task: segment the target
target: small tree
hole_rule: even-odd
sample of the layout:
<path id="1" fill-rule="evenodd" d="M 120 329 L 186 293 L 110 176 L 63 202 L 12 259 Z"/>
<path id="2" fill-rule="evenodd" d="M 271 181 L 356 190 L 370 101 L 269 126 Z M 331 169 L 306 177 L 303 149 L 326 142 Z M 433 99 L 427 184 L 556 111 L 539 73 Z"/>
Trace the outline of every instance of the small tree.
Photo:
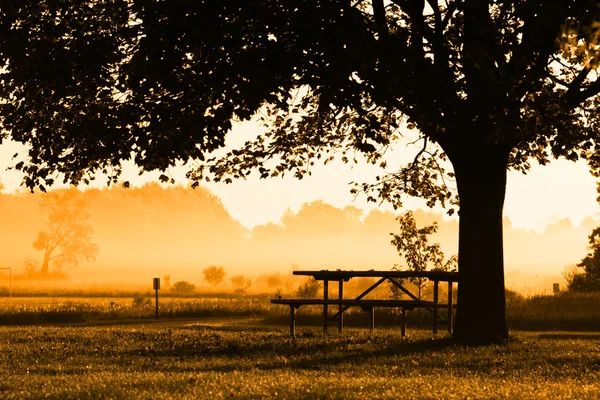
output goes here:
<path id="1" fill-rule="evenodd" d="M 203 270 L 204 278 L 210 285 L 215 286 L 219 285 L 223 281 L 226 274 L 225 269 L 221 266 L 209 266 Z"/>
<path id="2" fill-rule="evenodd" d="M 439 243 L 428 245 L 429 236 L 433 234 L 437 231 L 437 223 L 418 229 L 412 211 L 408 211 L 403 215 L 397 218 L 400 224 L 400 234 L 389 233 L 393 236 L 391 244 L 395 246 L 400 256 L 405 258 L 408 269 L 414 271 L 426 271 L 429 266 L 433 266 L 432 270 L 445 271 L 456 268 L 458 263 L 458 257 L 455 255 L 446 260 Z M 409 279 L 417 287 L 417 296 L 420 301 L 422 295 L 422 291 L 429 282 L 428 278 L 418 277 Z M 393 298 L 399 298 L 402 293 L 395 285 L 390 284 L 390 288 Z M 399 265 L 395 264 L 394 269 L 399 270 Z M 420 309 L 418 309 L 419 316 L 418 320 L 420 323 Z"/>
<path id="3" fill-rule="evenodd" d="M 69 266 L 73 267 L 78 265 L 80 261 L 93 261 L 100 250 L 98 245 L 92 242 L 93 227 L 88 223 L 89 215 L 87 204 L 79 195 L 78 190 L 72 190 L 61 193 L 47 193 L 40 202 L 41 207 L 49 211 L 48 230 L 40 231 L 32 246 L 36 249 L 43 252 L 42 264 L 39 272 L 41 277 L 47 277 L 51 266 L 58 269 Z M 30 267 L 34 264 L 29 260 Z"/>
<path id="4" fill-rule="evenodd" d="M 312 277 L 304 282 L 297 290 L 297 296 L 300 298 L 305 298 L 309 299 L 313 298 L 317 298 L 321 286 L 319 282 Z"/>
<path id="5" fill-rule="evenodd" d="M 163 284 L 164 290 L 169 290 L 171 287 L 171 279 L 170 275 L 164 275 L 163 278 Z"/>
<path id="6" fill-rule="evenodd" d="M 190 294 L 194 292 L 196 288 L 195 285 L 190 283 L 186 281 L 178 281 L 173 284 L 172 289 L 173 293 L 181 295 L 186 295 Z"/>
<path id="7" fill-rule="evenodd" d="M 600 227 L 596 227 L 589 236 L 589 254 L 577 264 L 577 267 L 584 269 L 582 273 L 571 273 L 566 275 L 567 282 L 569 291 L 600 291 Z"/>

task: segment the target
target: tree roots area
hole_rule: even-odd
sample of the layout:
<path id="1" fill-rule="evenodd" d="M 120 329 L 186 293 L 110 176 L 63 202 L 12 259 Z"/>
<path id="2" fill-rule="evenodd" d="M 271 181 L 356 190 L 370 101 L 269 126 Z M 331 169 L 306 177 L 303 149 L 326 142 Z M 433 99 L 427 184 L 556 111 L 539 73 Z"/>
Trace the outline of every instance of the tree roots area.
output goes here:
<path id="1" fill-rule="evenodd" d="M 0 398 L 208 398 L 212 399 L 231 398 L 406 398 L 595 398 L 600 396 L 600 340 L 594 335 L 553 335 L 513 332 L 510 340 L 500 345 L 473 347 L 456 345 L 447 337 L 423 331 L 411 331 L 403 340 L 397 331 L 384 329 L 373 332 L 357 330 L 325 335 L 315 330 L 301 330 L 294 340 L 281 328 L 259 327 L 212 326 L 162 327 L 144 325 L 107 327 L 0 327 Z"/>

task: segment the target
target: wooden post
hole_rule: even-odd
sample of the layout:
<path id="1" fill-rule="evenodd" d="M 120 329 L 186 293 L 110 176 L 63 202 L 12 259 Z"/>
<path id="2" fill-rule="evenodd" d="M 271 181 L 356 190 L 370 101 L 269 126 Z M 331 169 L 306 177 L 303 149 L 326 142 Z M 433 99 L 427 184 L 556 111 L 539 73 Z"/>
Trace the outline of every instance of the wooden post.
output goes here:
<path id="1" fill-rule="evenodd" d="M 452 281 L 448 281 L 448 302 L 447 300 L 448 310 L 447 318 L 448 324 L 448 332 L 452 334 L 453 318 L 453 283 Z"/>
<path id="2" fill-rule="evenodd" d="M 160 278 L 153 278 L 153 289 L 155 290 L 156 294 L 156 304 L 155 315 L 157 320 L 158 320 L 159 308 L 159 298 L 160 282 Z"/>
<path id="3" fill-rule="evenodd" d="M 294 305 L 290 305 L 290 335 L 295 338 L 295 307 Z"/>
<path id="4" fill-rule="evenodd" d="M 404 307 L 402 307 L 401 322 L 401 336 L 404 338 L 406 334 L 406 308 Z"/>
<path id="5" fill-rule="evenodd" d="M 370 309 L 371 325 L 371 331 L 374 331 L 375 329 L 375 315 L 374 313 L 375 307 L 371 307 Z"/>
<path id="6" fill-rule="evenodd" d="M 343 330 L 343 305 L 340 303 L 338 307 L 339 318 L 338 323 L 338 330 L 340 334 Z M 340 301 L 343 300 L 343 279 L 340 279 L 339 282 L 338 297 Z"/>
<path id="7" fill-rule="evenodd" d="M 327 333 L 328 327 L 328 305 L 324 303 L 323 308 L 323 330 L 326 334 Z M 326 278 L 323 282 L 324 286 L 324 300 L 327 301 L 328 299 L 328 281 Z"/>
<path id="8" fill-rule="evenodd" d="M 433 308 L 433 334 L 437 334 L 438 330 L 438 309 L 439 281 L 435 280 L 434 283 L 434 287 L 433 296 L 434 296 L 433 303 L 434 301 Z"/>

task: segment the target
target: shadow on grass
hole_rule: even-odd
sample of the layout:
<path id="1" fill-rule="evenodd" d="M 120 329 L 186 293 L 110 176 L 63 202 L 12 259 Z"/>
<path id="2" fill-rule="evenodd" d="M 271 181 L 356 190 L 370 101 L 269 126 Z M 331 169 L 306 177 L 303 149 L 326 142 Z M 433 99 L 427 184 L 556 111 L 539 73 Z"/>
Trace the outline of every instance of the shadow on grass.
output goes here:
<path id="1" fill-rule="evenodd" d="M 395 332 L 377 332 L 373 334 L 362 332 L 351 332 L 340 335 L 309 334 L 293 339 L 280 330 L 276 330 L 258 327 L 254 328 L 194 326 L 195 327 L 178 328 L 196 331 L 200 334 L 197 341 L 173 342 L 163 341 L 160 346 L 145 351 L 141 348 L 137 348 L 128 354 L 124 354 L 124 358 L 146 356 L 158 359 L 174 360 L 162 364 L 160 370 L 166 372 L 202 371 L 219 372 L 246 371 L 253 369 L 274 370 L 294 369 L 317 370 L 334 370 L 337 365 L 361 365 L 368 366 L 374 359 L 380 365 L 396 366 L 398 357 L 409 357 L 443 351 L 452 348 L 462 348 L 453 342 L 452 337 L 430 337 L 403 339 Z M 228 360 L 224 363 L 190 365 L 184 361 L 200 359 Z M 268 334 L 251 340 L 254 332 L 262 332 Z M 238 337 L 230 333 L 238 333 L 250 336 Z M 438 366 L 432 361 L 432 366 Z"/>

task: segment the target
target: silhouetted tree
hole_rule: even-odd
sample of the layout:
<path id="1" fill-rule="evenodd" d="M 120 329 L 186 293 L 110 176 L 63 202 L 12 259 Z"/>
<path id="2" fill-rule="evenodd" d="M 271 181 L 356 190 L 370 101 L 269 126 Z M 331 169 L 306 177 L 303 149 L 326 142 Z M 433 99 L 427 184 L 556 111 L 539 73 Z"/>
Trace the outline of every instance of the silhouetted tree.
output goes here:
<path id="1" fill-rule="evenodd" d="M 58 269 L 65 267 L 75 267 L 82 261 L 93 261 L 100 250 L 98 245 L 92 242 L 93 227 L 88 223 L 89 215 L 86 203 L 76 189 L 62 192 L 53 192 L 45 195 L 40 202 L 41 207 L 49 211 L 48 230 L 39 232 L 33 244 L 34 248 L 44 253 L 39 273 L 41 277 L 47 277 L 51 266 Z"/>
<path id="2" fill-rule="evenodd" d="M 244 292 L 251 286 L 252 282 L 251 280 L 242 275 L 235 275 L 230 278 L 232 285 L 236 292 Z"/>
<path id="3" fill-rule="evenodd" d="M 212 285 L 212 286 L 216 286 L 220 284 L 223 280 L 226 275 L 225 269 L 221 266 L 209 266 L 202 271 L 204 276 L 205 281 Z"/>
<path id="4" fill-rule="evenodd" d="M 164 170 L 178 161 L 197 160 L 198 167 L 188 175 L 198 183 L 210 171 L 218 181 L 246 176 L 255 168 L 262 177 L 280 176 L 288 172 L 301 179 L 317 159 L 329 161 L 337 152 L 344 161 L 355 162 L 354 154 L 363 154 L 368 162 L 385 164 L 381 157 L 387 147 L 402 140 L 399 127 L 418 128 L 417 141 L 422 147 L 412 162 L 358 189 L 399 204 L 404 194 L 424 197 L 430 205 L 454 201 L 449 181 L 455 180 L 460 203 L 459 255 L 461 276 L 455 334 L 460 342 L 487 343 L 508 337 L 505 313 L 502 220 L 507 168 L 526 172 L 532 159 L 544 164 L 552 157 L 587 158 L 595 174 L 600 174 L 597 97 L 600 81 L 596 79 L 599 3 L 591 0 L 521 1 L 477 0 L 376 0 L 351 2 L 347 0 L 219 0 L 166 2 L 155 0 L 55 2 L 32 0 L 0 4 L 0 53 L 3 67 L 1 92 L 1 134 L 29 145 L 29 159 L 16 162 L 16 167 L 26 173 L 25 184 L 29 187 L 52 185 L 54 172 L 62 172 L 66 182 L 88 182 L 99 169 L 118 181 L 122 161 L 132 158 L 144 170 Z M 260 110 L 268 131 L 220 160 L 205 160 L 206 153 L 222 146 L 233 119 L 248 120 Z M 446 160 L 452 165 L 453 173 L 445 171 Z"/>
<path id="5" fill-rule="evenodd" d="M 567 275 L 568 290 L 573 291 L 600 291 L 600 226 L 592 231 L 589 237 L 589 252 L 586 257 L 582 259 L 580 263 L 577 264 L 578 267 L 583 269 L 583 273 L 574 273 Z"/>
<path id="6" fill-rule="evenodd" d="M 437 232 L 437 222 L 422 228 L 417 227 L 412 211 L 408 211 L 403 215 L 399 216 L 397 219 L 400 225 L 400 234 L 390 233 L 393 237 L 391 244 L 396 247 L 399 255 L 403 257 L 409 270 L 416 271 L 427 271 L 429 266 L 431 270 L 446 271 L 456 268 L 458 260 L 457 256 L 455 255 L 446 260 L 439 243 L 429 244 L 429 236 Z M 417 287 L 417 298 L 421 299 L 423 289 L 428 285 L 429 281 L 427 278 L 418 277 L 409 279 Z M 402 293 L 398 287 L 390 283 L 389 287 L 394 298 L 399 298 Z M 421 310 L 418 308 L 418 322 L 420 325 Z M 396 264 L 394 269 L 401 270 L 400 266 Z"/>

